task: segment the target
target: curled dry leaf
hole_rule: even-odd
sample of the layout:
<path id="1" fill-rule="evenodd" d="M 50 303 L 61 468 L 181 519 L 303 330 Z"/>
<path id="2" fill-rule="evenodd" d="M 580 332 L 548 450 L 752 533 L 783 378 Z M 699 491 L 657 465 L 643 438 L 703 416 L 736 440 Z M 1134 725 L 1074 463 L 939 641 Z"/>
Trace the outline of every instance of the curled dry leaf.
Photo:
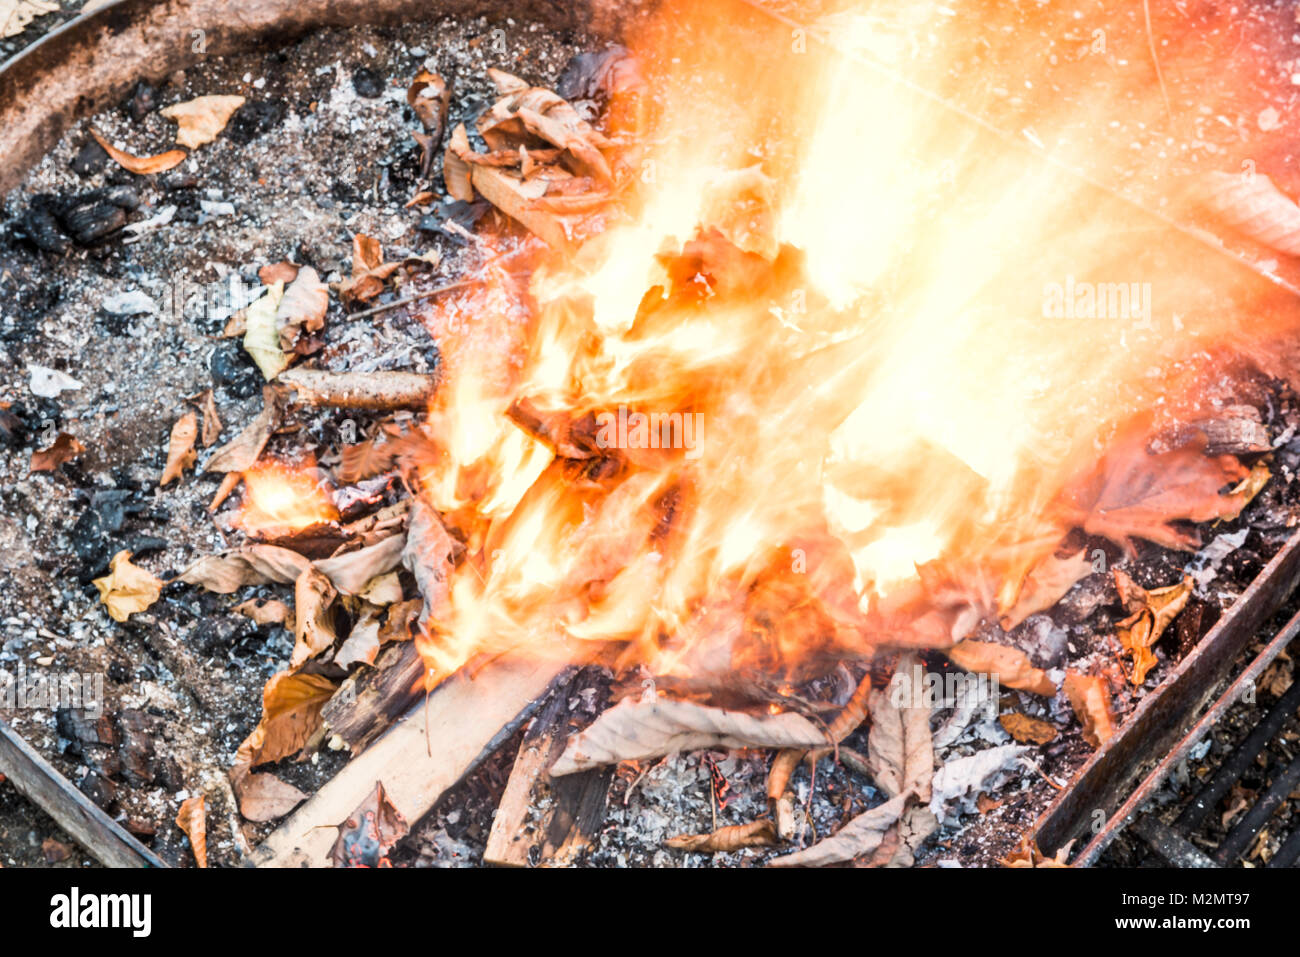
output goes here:
<path id="1" fill-rule="evenodd" d="M 263 712 L 258 726 L 241 745 L 237 753 L 234 774 L 241 775 L 262 764 L 275 762 L 294 755 L 305 746 L 321 725 L 320 710 L 336 691 L 336 683 L 323 675 L 297 674 L 285 671 L 278 673 L 267 682 L 263 692 Z"/>
<path id="2" fill-rule="evenodd" d="M 664 844 L 671 849 L 693 852 L 707 853 L 736 851 L 744 848 L 776 845 L 779 840 L 774 822 L 770 819 L 761 819 L 747 823 L 722 827 L 708 834 L 675 836 L 667 839 Z"/>
<path id="3" fill-rule="evenodd" d="M 767 794 L 770 800 L 778 800 L 785 794 L 790 778 L 806 752 L 801 749 L 783 749 L 776 754 L 769 772 L 767 783 Z"/>
<path id="4" fill-rule="evenodd" d="M 271 624 L 276 625 L 282 625 L 292 630 L 293 626 L 293 611 L 283 602 L 273 599 L 261 602 L 254 599 L 250 599 L 235 606 L 232 611 L 247 617 L 260 626 Z"/>
<path id="5" fill-rule="evenodd" d="M 145 610 L 158 600 L 164 583 L 146 570 L 130 563 L 132 552 L 122 549 L 111 559 L 109 575 L 92 581 L 100 593 L 101 600 L 111 617 L 118 622 L 125 622 L 130 615 Z"/>
<path id="6" fill-rule="evenodd" d="M 196 413 L 188 412 L 176 421 L 171 431 L 166 464 L 159 485 L 164 486 L 181 477 L 185 468 L 192 467 L 196 458 L 194 446 L 198 433 L 198 422 Z"/>
<path id="7" fill-rule="evenodd" d="M 201 558 L 183 571 L 178 580 L 185 583 L 196 585 L 217 594 L 229 594 L 246 585 L 277 583 L 284 584 L 295 582 L 310 564 L 309 560 L 297 552 L 278 546 L 266 544 L 254 544 L 236 550 Z"/>
<path id="8" fill-rule="evenodd" d="M 206 815 L 205 798 L 202 794 L 186 799 L 180 806 L 176 820 L 177 825 L 189 839 L 198 867 L 207 868 L 206 823 Z"/>
<path id="9" fill-rule="evenodd" d="M 423 69 L 414 79 L 407 92 L 407 101 L 428 133 L 435 147 L 441 139 L 447 117 L 451 95 L 451 87 L 440 75 Z"/>
<path id="10" fill-rule="evenodd" d="M 850 860 L 873 852 L 881 845 L 889 831 L 900 819 L 912 795 L 905 792 L 853 818 L 836 834 L 801 851 L 769 860 L 768 867 L 817 867 Z"/>
<path id="11" fill-rule="evenodd" d="M 385 263 L 381 246 L 377 239 L 357 233 L 353 238 L 352 278 L 341 285 L 339 291 L 344 300 L 350 302 L 368 302 L 383 292 L 385 281 L 401 266 L 399 262 Z"/>
<path id="12" fill-rule="evenodd" d="M 355 551 L 316 561 L 314 566 L 326 576 L 339 592 L 346 595 L 360 595 L 378 578 L 392 571 L 401 563 L 405 542 L 401 535 L 395 535 Z"/>
<path id="13" fill-rule="evenodd" d="M 444 155 L 444 180 L 447 192 L 453 199 L 465 202 L 474 202 L 474 191 L 472 185 L 470 164 L 464 157 L 472 152 L 465 127 L 463 123 L 454 128 Z"/>
<path id="14" fill-rule="evenodd" d="M 337 667 L 347 669 L 356 664 L 373 665 L 381 645 L 380 632 L 379 610 L 371 608 L 367 610 L 357 621 L 335 655 L 333 661 Z"/>
<path id="15" fill-rule="evenodd" d="M 873 780 L 889 798 L 912 792 L 923 803 L 929 802 L 934 769 L 934 756 L 930 726 L 930 710 L 925 695 L 921 668 L 915 656 L 909 653 L 900 658 L 894 681 L 910 682 L 910 693 L 904 698 L 896 693 L 895 686 L 875 692 L 871 698 L 872 725 L 869 735 L 868 763 Z"/>
<path id="16" fill-rule="evenodd" d="M 298 578 L 295 584 L 295 645 L 291 658 L 291 668 L 298 668 L 310 658 L 331 647 L 337 637 L 334 624 L 333 604 L 338 593 L 328 577 L 315 567 L 309 566 Z"/>
<path id="17" fill-rule="evenodd" d="M 393 641 L 407 641 L 413 637 L 411 629 L 412 623 L 418 622 L 420 612 L 423 606 L 423 599 L 416 598 L 408 601 L 404 601 L 390 606 L 387 615 L 379 633 L 381 645 Z"/>
<path id="18" fill-rule="evenodd" d="M 807 718 L 791 712 L 774 715 L 756 715 L 663 698 L 645 701 L 624 700 L 598 717 L 590 727 L 570 739 L 564 751 L 551 769 L 552 776 L 559 776 L 606 764 L 661 757 L 671 753 L 709 748 L 743 748 L 754 747 L 806 749 L 827 744 L 825 735 Z"/>
<path id="19" fill-rule="evenodd" d="M 1080 580 L 1092 573 L 1092 563 L 1087 557 L 1086 549 L 1081 549 L 1077 553 L 1063 558 L 1050 556 L 1033 568 L 1025 578 L 1013 605 L 1005 611 L 999 620 L 1003 629 L 1009 632 L 1031 615 L 1052 607 Z"/>
<path id="20" fill-rule="evenodd" d="M 1205 175 L 1202 187 L 1205 205 L 1226 224 L 1270 248 L 1289 255 L 1300 255 L 1300 206 L 1279 190 L 1268 176 L 1253 172 L 1246 174 L 1230 174 L 1215 171 Z"/>
<path id="21" fill-rule="evenodd" d="M 1193 582 L 1190 575 L 1174 585 L 1148 591 L 1140 587 L 1121 568 L 1114 568 L 1113 574 L 1122 602 L 1131 613 L 1129 617 L 1117 623 L 1117 635 L 1124 650 L 1130 654 L 1133 662 L 1130 680 L 1135 686 L 1140 685 L 1157 662 L 1152 648 L 1167 628 L 1187 604 L 1192 594 Z"/>
<path id="22" fill-rule="evenodd" d="M 202 413 L 202 427 L 200 433 L 201 444 L 205 448 L 209 448 L 219 437 L 224 428 L 217 411 L 213 390 L 209 389 L 201 393 L 195 398 Z"/>
<path id="23" fill-rule="evenodd" d="M 291 352 L 297 339 L 303 330 L 309 333 L 319 331 L 323 326 L 328 309 L 329 297 L 327 288 L 314 268 L 305 266 L 300 268 L 296 277 L 285 290 L 277 305 L 274 321 L 280 349 L 285 353 Z"/>
<path id="24" fill-rule="evenodd" d="M 237 796 L 241 815 L 247 820 L 260 823 L 272 821 L 282 817 L 307 798 L 305 793 L 268 772 L 232 775 L 232 783 Z"/>
<path id="25" fill-rule="evenodd" d="M 246 102 L 244 96 L 230 95 L 208 95 L 186 102 L 173 105 L 162 110 L 161 115 L 178 123 L 176 142 L 183 146 L 195 149 L 213 141 L 225 128 L 231 117 Z"/>
<path id="26" fill-rule="evenodd" d="M 982 793 L 992 793 L 1005 782 L 1030 749 L 1020 745 L 1005 745 L 977 751 L 967 756 L 950 760 L 937 770 L 932 783 L 932 795 L 929 810 L 946 823 L 954 823 L 960 815 L 976 813 L 978 796 Z"/>
<path id="27" fill-rule="evenodd" d="M 999 723 L 1017 742 L 1042 746 L 1056 739 L 1057 731 L 1051 724 L 1028 716 L 1018 712 L 1010 712 L 999 715 Z"/>
<path id="28" fill-rule="evenodd" d="M 292 357 L 281 346 L 276 316 L 284 293 L 283 283 L 276 283 L 268 289 L 267 293 L 246 308 L 245 313 L 246 330 L 243 339 L 243 347 L 253 359 L 266 380 L 272 380 L 289 365 Z"/>
<path id="29" fill-rule="evenodd" d="M 1016 689 L 1028 691 L 1048 697 L 1053 697 L 1058 689 L 1044 671 L 1034 667 L 1025 653 L 1019 649 L 1000 644 L 966 639 L 947 650 L 948 657 L 961 668 L 973 672 L 981 672 L 997 676 L 1000 684 Z"/>
<path id="30" fill-rule="evenodd" d="M 184 150 L 172 150 L 161 154 L 144 157 L 137 157 L 116 148 L 105 138 L 92 128 L 90 132 L 92 136 L 114 162 L 129 172 L 140 175 L 147 175 L 159 173 L 172 169 L 184 161 L 188 155 Z"/>
<path id="31" fill-rule="evenodd" d="M 80 441 L 70 434 L 61 432 L 50 446 L 45 449 L 33 452 L 29 468 L 30 472 L 52 471 L 73 460 L 85 452 L 86 448 Z"/>
<path id="32" fill-rule="evenodd" d="M 259 281 L 264 285 L 271 286 L 277 283 L 290 284 L 296 279 L 300 266 L 287 261 L 282 261 L 278 263 L 268 264 L 261 267 L 258 272 Z"/>
<path id="33" fill-rule="evenodd" d="M 283 411 L 282 400 L 274 388 L 266 387 L 263 391 L 263 408 L 256 418 L 231 441 L 217 450 L 206 462 L 204 470 L 229 473 L 247 471 L 255 464 L 269 439 L 279 425 Z"/>
<path id="34" fill-rule="evenodd" d="M 339 827 L 339 835 L 331 851 L 332 867 L 391 867 L 388 856 L 390 849 L 409 831 L 409 824 L 388 798 L 381 782 L 376 782 L 375 788 L 367 798 Z"/>
<path id="35" fill-rule="evenodd" d="M 399 576 L 395 571 L 380 575 L 369 582 L 359 594 L 361 599 L 373 605 L 381 607 L 391 605 L 402 601 L 403 591 Z"/>
<path id="36" fill-rule="evenodd" d="M 1084 739 L 1094 747 L 1099 747 L 1112 737 L 1115 731 L 1110 704 L 1110 696 L 1103 680 L 1099 676 L 1081 674 L 1068 670 L 1062 685 L 1072 708 L 1083 726 Z"/>

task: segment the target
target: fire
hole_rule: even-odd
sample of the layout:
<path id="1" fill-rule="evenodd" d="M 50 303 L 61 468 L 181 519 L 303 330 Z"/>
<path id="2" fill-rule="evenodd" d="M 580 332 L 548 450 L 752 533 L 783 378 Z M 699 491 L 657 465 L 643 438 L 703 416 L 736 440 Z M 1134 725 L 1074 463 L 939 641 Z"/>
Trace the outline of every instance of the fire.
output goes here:
<path id="1" fill-rule="evenodd" d="M 621 662 L 694 681 L 757 667 L 786 680 L 814 674 L 819 663 L 909 640 L 907 630 L 958 628 L 951 615 L 932 621 L 939 596 L 956 592 L 976 621 L 1012 600 L 1028 567 L 1054 551 L 1069 528 L 1052 510 L 1059 492 L 1097 461 L 1110 433 L 1142 409 L 1173 416 L 1202 346 L 1232 340 L 1222 313 L 1184 312 L 1173 293 L 1157 317 L 1141 284 L 1191 291 L 1198 263 L 1151 264 L 1137 249 L 1148 237 L 1118 234 L 1081 181 L 992 148 L 946 111 L 915 102 L 856 61 L 799 48 L 782 26 L 757 45 L 738 4 L 671 8 L 636 44 L 652 78 L 650 92 L 613 105 L 611 136 L 626 145 L 622 175 L 635 179 L 620 217 L 575 253 L 546 255 L 523 291 L 499 268 L 463 299 L 441 303 L 424 317 L 447 357 L 447 381 L 432 407 L 427 431 L 439 454 L 421 465 L 422 493 L 465 547 L 442 609 L 420 643 L 435 682 L 478 653 L 516 648 L 579 657 L 584 642 L 622 646 Z M 906 43 L 885 29 L 880 5 L 838 13 L 842 48 L 905 61 Z M 1119 283 L 1137 283 L 1132 299 L 1094 321 L 1058 317 L 1050 307 L 1053 295 L 1092 284 L 1109 310 Z M 942 87 L 949 64 L 940 58 L 915 79 Z M 1113 103 L 1082 101 L 1069 109 L 1103 116 Z M 960 21 L 944 41 L 961 50 Z M 1142 96 L 1156 122 L 1159 98 Z"/>
<path id="2" fill-rule="evenodd" d="M 258 466 L 242 474 L 247 490 L 236 524 L 252 536 L 282 535 L 339 519 L 338 513 L 311 468 L 293 468 L 285 464 L 272 461 Z"/>

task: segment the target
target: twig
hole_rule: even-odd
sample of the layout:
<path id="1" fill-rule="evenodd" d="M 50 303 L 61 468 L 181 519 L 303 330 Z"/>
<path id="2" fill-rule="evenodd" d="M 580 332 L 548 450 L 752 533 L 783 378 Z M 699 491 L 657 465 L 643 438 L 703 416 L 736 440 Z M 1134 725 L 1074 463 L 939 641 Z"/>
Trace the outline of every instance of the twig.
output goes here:
<path id="1" fill-rule="evenodd" d="M 1150 53 L 1157 77 L 1165 106 L 1168 121 L 1171 127 L 1173 123 L 1173 114 L 1155 44 L 1151 18 L 1149 0 L 1143 0 L 1143 9 L 1146 32 Z"/>
<path id="2" fill-rule="evenodd" d="M 465 279 L 447 284 L 362 311 L 348 314 L 347 319 L 359 319 L 379 314 L 427 299 L 435 297 L 447 292 L 472 285 L 477 280 L 471 279 Z"/>

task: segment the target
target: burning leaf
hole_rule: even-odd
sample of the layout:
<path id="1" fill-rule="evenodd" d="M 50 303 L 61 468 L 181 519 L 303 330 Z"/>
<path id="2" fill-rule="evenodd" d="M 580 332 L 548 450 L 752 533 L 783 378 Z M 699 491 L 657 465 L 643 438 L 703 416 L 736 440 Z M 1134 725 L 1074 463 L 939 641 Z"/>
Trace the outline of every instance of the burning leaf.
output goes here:
<path id="1" fill-rule="evenodd" d="M 6 38 L 16 36 L 24 31 L 30 22 L 36 18 L 60 10 L 59 4 L 53 0 L 0 0 L 0 37 Z"/>
<path id="2" fill-rule="evenodd" d="M 162 487 L 180 478 L 185 468 L 193 467 L 196 457 L 194 445 L 198 433 L 197 416 L 194 412 L 188 412 L 176 421 L 171 431 L 166 464 L 158 486 Z"/>
<path id="3" fill-rule="evenodd" d="M 930 727 L 930 709 L 926 703 L 920 667 L 914 655 L 906 654 L 900 657 L 896 673 L 911 683 L 911 693 L 907 698 L 912 706 L 902 707 L 896 706 L 894 686 L 873 693 L 871 704 L 872 722 L 869 738 L 868 761 L 874 783 L 891 798 L 908 792 L 914 793 L 922 803 L 928 803 L 934 770 L 934 757 Z"/>
<path id="4" fill-rule="evenodd" d="M 280 421 L 283 410 L 280 397 L 272 388 L 268 387 L 263 390 L 263 408 L 256 418 L 231 441 L 217 450 L 207 461 L 203 470 L 222 472 L 245 472 L 253 467 Z"/>
<path id="5" fill-rule="evenodd" d="M 779 842 L 774 822 L 770 819 L 762 819 L 746 823 L 723 827 L 708 834 L 690 835 L 681 835 L 669 838 L 665 842 L 666 846 L 675 850 L 704 853 L 728 852 L 750 847 L 773 846 Z"/>
<path id="6" fill-rule="evenodd" d="M 29 386 L 32 393 L 43 398 L 57 398 L 63 391 L 78 390 L 82 388 L 82 383 L 61 371 L 34 364 L 29 364 L 28 369 L 30 375 Z"/>
<path id="7" fill-rule="evenodd" d="M 282 625 L 291 630 L 293 629 L 293 611 L 284 603 L 275 599 L 259 602 L 253 598 L 235 606 L 232 610 L 236 613 L 244 615 L 260 626 L 271 624 Z"/>
<path id="8" fill-rule="evenodd" d="M 912 794 L 904 792 L 854 818 L 833 836 L 793 854 L 775 858 L 767 863 L 772 867 L 817 867 L 849 860 L 875 851 L 884 840 L 886 835 L 902 815 Z"/>
<path id="9" fill-rule="evenodd" d="M 323 326 L 329 303 L 328 289 L 321 281 L 315 269 L 305 266 L 300 268 L 296 277 L 286 289 L 275 310 L 274 321 L 278 337 L 279 348 L 285 353 L 290 353 L 301 331 L 318 332 Z M 252 311 L 256 304 L 249 308 L 250 332 L 253 321 Z M 246 334 L 244 347 L 248 348 Z"/>
<path id="10" fill-rule="evenodd" d="M 457 545 L 447 531 L 436 511 L 418 498 L 412 506 L 406 543 L 401 556 L 402 565 L 415 577 L 417 586 L 423 598 L 422 623 L 437 617 L 448 597 L 453 558 Z"/>
<path id="11" fill-rule="evenodd" d="M 1032 666 L 1027 655 L 1019 649 L 1000 644 L 966 639 L 947 650 L 948 657 L 961 668 L 973 672 L 981 672 L 997 676 L 1001 685 L 1050 697 L 1056 694 L 1057 688 L 1045 672 Z"/>
<path id="12" fill-rule="evenodd" d="M 285 295 L 283 283 L 276 283 L 268 289 L 267 293 L 249 306 L 246 311 L 246 330 L 243 341 L 244 348 L 251 356 L 266 380 L 271 381 L 290 364 L 291 356 L 281 347 L 277 315 L 280 304 Z"/>
<path id="13" fill-rule="evenodd" d="M 1049 743 L 1055 739 L 1057 735 L 1056 729 L 1046 722 L 1030 717 L 1018 712 L 1012 712 L 999 715 L 999 722 L 1006 731 L 1017 741 L 1021 743 L 1030 743 L 1041 746 Z"/>
<path id="14" fill-rule="evenodd" d="M 232 775 L 232 784 L 237 794 L 240 812 L 245 819 L 259 823 L 273 821 L 287 814 L 308 797 L 302 791 L 268 772 Z"/>
<path id="15" fill-rule="evenodd" d="M 187 799 L 180 806 L 176 820 L 177 825 L 189 839 L 198 867 L 207 868 L 206 819 L 205 797 L 201 794 Z"/>
<path id="16" fill-rule="evenodd" d="M 328 577 L 315 567 L 309 566 L 298 578 L 295 584 L 295 645 L 291 659 L 291 667 L 298 668 L 310 658 L 330 647 L 337 638 L 333 620 L 333 603 L 338 593 Z"/>
<path id="17" fill-rule="evenodd" d="M 1031 615 L 1052 607 L 1079 581 L 1092 573 L 1092 563 L 1087 557 L 1087 549 L 1083 549 L 1065 558 L 1050 556 L 1041 562 L 1026 576 L 1014 605 L 1001 616 L 1000 622 L 1004 631 L 1011 631 Z"/>
<path id="18" fill-rule="evenodd" d="M 349 485 L 383 473 L 391 469 L 398 460 L 398 454 L 401 447 L 400 443 L 392 441 L 379 442 L 378 437 L 343 448 L 341 452 L 341 462 L 338 474 L 341 481 Z"/>
<path id="19" fill-rule="evenodd" d="M 183 150 L 172 150 L 165 153 L 146 157 L 137 157 L 116 148 L 105 138 L 92 128 L 90 132 L 92 136 L 112 160 L 129 172 L 140 175 L 149 175 L 167 171 L 182 163 L 189 155 Z"/>
<path id="20" fill-rule="evenodd" d="M 553 777 L 569 774 L 606 764 L 660 757 L 671 753 L 709 748 L 809 748 L 827 744 L 825 735 L 807 719 L 793 712 L 760 716 L 663 698 L 645 701 L 624 700 L 598 717 L 590 727 L 570 739 L 564 751 L 550 770 Z"/>
<path id="21" fill-rule="evenodd" d="M 197 585 L 217 594 L 229 594 L 246 585 L 276 583 L 285 584 L 295 582 L 310 565 L 309 560 L 299 553 L 286 548 L 267 544 L 254 544 L 233 551 L 201 558 L 183 571 L 178 580 L 185 583 Z"/>
<path id="22" fill-rule="evenodd" d="M 1063 688 L 1074 711 L 1083 726 L 1084 739 L 1094 747 L 1099 747 L 1112 737 L 1115 731 L 1110 705 L 1110 697 L 1104 682 L 1100 677 L 1067 671 L 1063 684 Z"/>
<path id="23" fill-rule="evenodd" d="M 1277 251 L 1290 255 L 1300 255 L 1300 206 L 1280 191 L 1268 176 L 1253 172 L 1247 175 L 1216 172 L 1204 175 L 1204 198 L 1206 205 L 1226 223 L 1251 238 Z"/>
<path id="24" fill-rule="evenodd" d="M 303 748 L 321 725 L 320 711 L 336 690 L 336 683 L 321 675 L 297 674 L 285 671 L 278 673 L 267 682 L 263 692 L 263 712 L 258 726 L 241 745 L 237 753 L 235 773 L 242 774 L 262 764 L 275 762 L 291 756 Z"/>
<path id="25" fill-rule="evenodd" d="M 1122 647 L 1132 655 L 1133 665 L 1130 680 L 1135 686 L 1141 685 L 1149 671 L 1157 663 L 1152 648 L 1167 628 L 1186 605 L 1192 594 L 1193 580 L 1189 575 L 1176 585 L 1148 591 L 1140 587 L 1120 568 L 1114 568 L 1113 575 L 1122 601 L 1132 615 L 1117 624 L 1117 634 Z"/>
<path id="26" fill-rule="evenodd" d="M 30 472 L 52 471 L 73 460 L 85 452 L 86 448 L 81 442 L 69 433 L 60 432 L 53 443 L 48 448 L 33 452 L 29 467 Z"/>
<path id="27" fill-rule="evenodd" d="M 389 851 L 410 830 L 406 820 L 389 800 L 381 782 L 376 782 L 375 790 L 339 827 L 339 836 L 331 852 L 332 867 L 390 867 Z"/>
<path id="28" fill-rule="evenodd" d="M 1005 745 L 975 752 L 971 755 L 950 761 L 936 772 L 933 782 L 933 794 L 929 807 L 938 819 L 952 824 L 959 815 L 977 813 L 977 796 L 982 793 L 992 793 L 1002 784 L 1029 749 L 1018 745 Z M 948 809 L 956 805 L 954 813 L 948 815 Z"/>
<path id="29" fill-rule="evenodd" d="M 242 95 L 208 95 L 162 109 L 161 115 L 178 123 L 177 142 L 184 147 L 195 149 L 213 141 L 225 128 L 231 117 L 246 101 Z"/>
<path id="30" fill-rule="evenodd" d="M 164 583 L 146 570 L 130 563 L 132 552 L 122 549 L 111 559 L 109 575 L 92 581 L 100 593 L 101 600 L 114 620 L 124 623 L 132 614 L 145 610 L 158 600 Z"/>
<path id="31" fill-rule="evenodd" d="M 485 166 L 474 166 L 469 176 L 474 190 L 501 212 L 520 223 L 554 249 L 562 251 L 569 249 L 569 237 L 563 221 L 556 215 L 536 207 L 533 202 L 545 195 L 547 184 L 541 178 L 525 181 L 519 173 Z"/>

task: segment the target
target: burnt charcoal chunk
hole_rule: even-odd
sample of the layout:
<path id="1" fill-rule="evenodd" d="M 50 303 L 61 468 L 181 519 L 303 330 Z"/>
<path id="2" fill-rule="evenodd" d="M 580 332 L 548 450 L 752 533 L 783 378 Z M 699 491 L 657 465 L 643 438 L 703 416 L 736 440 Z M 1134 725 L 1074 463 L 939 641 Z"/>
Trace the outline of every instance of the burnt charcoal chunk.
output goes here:
<path id="1" fill-rule="evenodd" d="M 125 781 L 133 787 L 142 787 L 154 782 L 157 772 L 157 762 L 154 744 L 154 739 L 158 731 L 158 720 L 142 711 L 134 710 L 124 710 L 119 714 L 117 723 L 120 734 L 121 744 L 118 753 L 122 768 L 121 773 Z"/>
<path id="2" fill-rule="evenodd" d="M 236 145 L 246 145 L 279 125 L 283 120 L 287 112 L 287 106 L 281 101 L 257 101 L 248 103 L 238 110 L 228 125 L 226 134 Z"/>
<path id="3" fill-rule="evenodd" d="M 91 139 L 84 144 L 70 162 L 70 168 L 80 176 L 86 179 L 102 170 L 108 158 L 108 154 L 95 140 Z"/>
<path id="4" fill-rule="evenodd" d="M 232 396 L 242 399 L 250 398 L 259 393 L 261 387 L 260 374 L 250 358 L 239 342 L 231 341 L 220 344 L 214 349 L 210 362 L 210 370 L 214 383 L 228 391 Z"/>
<path id="5" fill-rule="evenodd" d="M 126 105 L 127 110 L 133 120 L 138 123 L 143 121 L 157 106 L 157 90 L 144 80 L 138 82 L 131 96 Z"/>
<path id="6" fill-rule="evenodd" d="M 256 632 L 256 626 L 250 619 L 241 617 L 237 619 L 227 616 L 218 615 L 204 618 L 195 629 L 192 640 L 203 654 L 212 655 L 233 647 Z"/>
<path id="7" fill-rule="evenodd" d="M 55 711 L 56 728 L 59 735 L 70 742 L 67 748 L 67 753 L 81 755 L 85 746 L 90 745 L 116 746 L 118 738 L 111 716 L 104 714 L 92 718 L 83 710 L 67 708 L 60 708 Z"/>
<path id="8" fill-rule="evenodd" d="M 643 84 L 643 80 L 637 63 L 625 47 L 615 45 L 601 52 L 579 54 L 573 57 L 565 69 L 556 87 L 556 92 L 566 100 L 603 99 L 617 93 L 630 91 Z"/>
<path id="9" fill-rule="evenodd" d="M 134 672 L 128 663 L 120 659 L 114 659 L 109 665 L 107 669 L 107 677 L 116 684 L 123 684 L 132 680 L 134 676 Z"/>
<path id="10" fill-rule="evenodd" d="M 384 83 L 382 79 L 375 71 L 362 67 L 354 71 L 352 78 L 353 87 L 357 95 L 366 98 L 372 99 L 380 97 L 384 91 Z"/>
<path id="11" fill-rule="evenodd" d="M 106 811 L 110 809 L 117 800 L 117 787 L 112 782 L 92 770 L 76 786 L 95 804 Z"/>
<path id="12" fill-rule="evenodd" d="M 162 757 L 156 761 L 156 768 L 154 776 L 154 783 L 173 793 L 182 790 L 184 786 L 184 776 L 177 762 L 172 757 Z"/>
<path id="13" fill-rule="evenodd" d="M 54 212 L 56 203 L 55 198 L 47 194 L 34 196 L 30 205 L 18 221 L 16 231 L 19 236 L 40 250 L 56 254 L 61 253 L 67 248 L 67 239 Z"/>
<path id="14" fill-rule="evenodd" d="M 189 190 L 197 188 L 199 184 L 198 177 L 191 173 L 172 171 L 159 177 L 158 184 L 164 191 L 169 193 L 184 190 Z"/>
<path id="15" fill-rule="evenodd" d="M 78 244 L 89 246 L 102 241 L 121 229 L 127 222 L 126 211 L 137 208 L 140 199 L 133 189 L 122 186 L 88 192 L 65 201 L 57 211 L 58 223 Z"/>
<path id="16" fill-rule="evenodd" d="M 7 447 L 17 444 L 26 434 L 26 428 L 21 418 L 8 409 L 0 409 L 0 447 Z"/>

